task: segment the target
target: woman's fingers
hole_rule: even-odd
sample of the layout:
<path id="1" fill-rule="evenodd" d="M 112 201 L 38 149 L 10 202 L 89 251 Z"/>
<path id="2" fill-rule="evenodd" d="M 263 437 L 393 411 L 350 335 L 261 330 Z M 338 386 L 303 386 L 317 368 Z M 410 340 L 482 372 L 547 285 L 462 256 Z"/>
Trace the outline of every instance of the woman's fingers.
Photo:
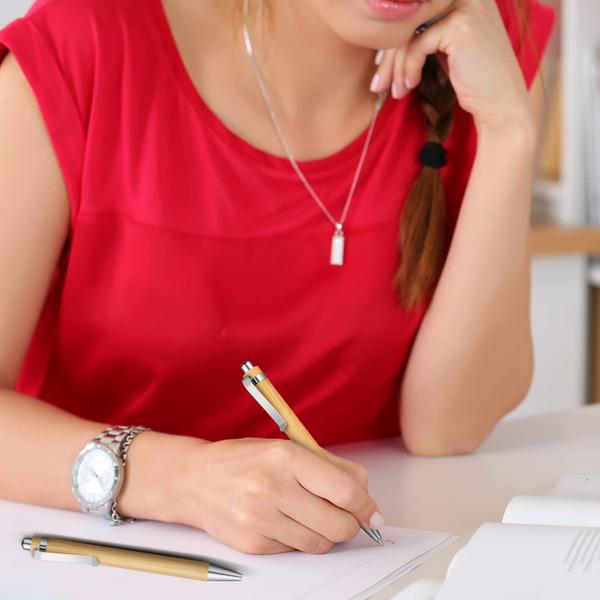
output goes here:
<path id="1" fill-rule="evenodd" d="M 413 89 L 418 85 L 421 79 L 423 69 L 428 55 L 437 53 L 440 49 L 443 50 L 443 36 L 445 32 L 443 27 L 433 27 L 429 28 L 410 42 L 406 49 L 404 64 L 404 70 L 405 84 L 408 89 Z"/>
<path id="2" fill-rule="evenodd" d="M 379 513 L 377 505 L 369 495 L 366 489 L 357 478 L 342 468 L 299 447 L 297 457 L 294 463 L 294 473 L 297 480 L 306 490 L 353 514 L 361 525 L 371 527 L 371 518 L 375 513 Z"/>
<path id="3" fill-rule="evenodd" d="M 279 510 L 289 517 L 334 543 L 347 541 L 355 537 L 360 530 L 360 526 L 356 518 L 348 512 L 334 505 L 330 502 L 309 492 L 298 483 L 294 493 L 288 494 L 279 506 Z"/>
<path id="4" fill-rule="evenodd" d="M 375 65 L 379 67 L 371 82 L 371 91 L 378 93 L 383 91 L 391 87 L 392 98 L 399 99 L 405 96 L 415 85 L 406 86 L 407 80 L 405 70 L 406 51 L 417 38 L 429 28 L 429 26 L 448 14 L 446 12 L 437 19 L 433 19 L 430 23 L 420 25 L 415 32 L 415 34 L 406 45 L 387 49 L 381 49 L 376 52 L 374 61 Z M 408 80 L 410 84 L 410 81 L 415 78 L 411 75 Z M 423 65 L 426 59 L 423 58 Z M 447 62 L 445 65 L 447 71 Z"/>
<path id="5" fill-rule="evenodd" d="M 274 554 L 293 551 L 297 549 L 293 546 L 290 546 L 270 537 L 260 534 L 247 534 L 238 535 L 230 541 L 226 538 L 221 537 L 220 540 L 234 548 L 249 554 Z"/>
<path id="6" fill-rule="evenodd" d="M 386 50 L 379 50 L 376 55 L 375 60 L 375 64 L 379 66 L 375 75 L 371 83 L 371 91 L 377 93 L 381 92 L 391 87 L 392 98 L 401 99 L 409 90 L 405 87 L 404 80 L 404 66 L 405 48 L 393 48 Z"/>
<path id="7" fill-rule="evenodd" d="M 271 541 L 306 552 L 320 554 L 328 552 L 336 543 L 279 510 L 269 520 L 269 529 L 277 532 L 277 540 Z"/>
<path id="8" fill-rule="evenodd" d="M 364 487 L 367 488 L 368 482 L 368 471 L 364 466 L 360 464 L 336 455 L 324 449 L 324 451 L 329 461 L 339 466 L 351 474 L 355 476 Z"/>
<path id="9" fill-rule="evenodd" d="M 376 58 L 380 60 L 380 62 L 376 72 L 371 81 L 370 90 L 375 93 L 381 92 L 389 88 L 391 84 L 395 49 L 385 50 L 384 49 L 383 54 L 376 55 Z"/>
<path id="10" fill-rule="evenodd" d="M 396 50 L 394 59 L 393 70 L 393 79 L 391 91 L 393 98 L 398 99 L 402 98 L 410 91 L 405 84 L 405 48 Z"/>

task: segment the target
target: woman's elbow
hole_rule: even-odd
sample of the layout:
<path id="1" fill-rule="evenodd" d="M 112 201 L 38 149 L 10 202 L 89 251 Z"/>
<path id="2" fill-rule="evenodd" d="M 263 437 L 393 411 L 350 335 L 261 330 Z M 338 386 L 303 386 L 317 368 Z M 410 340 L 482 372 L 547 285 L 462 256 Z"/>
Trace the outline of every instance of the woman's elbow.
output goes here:
<path id="1" fill-rule="evenodd" d="M 424 457 L 439 457 L 461 455 L 469 454 L 477 450 L 487 436 L 488 432 L 484 435 L 479 437 L 462 435 L 458 436 L 451 435 L 446 431 L 442 431 L 424 430 L 419 433 L 410 433 L 410 430 L 406 429 L 403 432 L 403 441 L 408 452 L 414 455 Z"/>
<path id="2" fill-rule="evenodd" d="M 526 397 L 532 382 L 533 368 L 523 369 L 519 377 L 513 379 L 510 389 L 505 388 L 497 393 L 495 400 L 482 404 L 480 397 L 465 401 L 464 397 L 460 399 L 448 399 L 444 402 L 434 402 L 422 397 L 415 404 L 421 407 L 430 406 L 430 410 L 412 410 L 405 405 L 400 412 L 400 424 L 405 447 L 410 453 L 420 456 L 445 456 L 469 454 L 477 450 L 490 434 L 499 421 L 507 414 L 516 408 Z"/>

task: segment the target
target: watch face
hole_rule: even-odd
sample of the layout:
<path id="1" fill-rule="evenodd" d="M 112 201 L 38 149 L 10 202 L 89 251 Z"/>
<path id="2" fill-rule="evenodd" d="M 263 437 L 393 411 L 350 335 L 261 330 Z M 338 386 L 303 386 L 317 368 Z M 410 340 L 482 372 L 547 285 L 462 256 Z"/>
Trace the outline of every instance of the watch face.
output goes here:
<path id="1" fill-rule="evenodd" d="M 92 444 L 90 448 L 80 454 L 73 469 L 72 480 L 73 489 L 78 498 L 91 508 L 95 508 L 102 505 L 114 496 L 120 483 L 119 475 L 120 471 L 118 462 L 114 453 L 98 444 Z"/>

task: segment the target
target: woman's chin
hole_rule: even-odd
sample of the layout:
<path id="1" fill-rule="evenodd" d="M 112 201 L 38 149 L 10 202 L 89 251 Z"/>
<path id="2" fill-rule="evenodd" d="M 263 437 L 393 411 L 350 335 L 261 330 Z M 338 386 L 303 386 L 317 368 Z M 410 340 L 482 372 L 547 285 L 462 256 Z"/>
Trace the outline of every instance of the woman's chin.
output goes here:
<path id="1" fill-rule="evenodd" d="M 414 30 L 399 31 L 397 26 L 394 31 L 382 31 L 387 28 L 378 27 L 379 31 L 372 32 L 363 30 L 358 32 L 335 32 L 345 41 L 350 44 L 356 46 L 375 50 L 399 47 L 406 45 Z"/>

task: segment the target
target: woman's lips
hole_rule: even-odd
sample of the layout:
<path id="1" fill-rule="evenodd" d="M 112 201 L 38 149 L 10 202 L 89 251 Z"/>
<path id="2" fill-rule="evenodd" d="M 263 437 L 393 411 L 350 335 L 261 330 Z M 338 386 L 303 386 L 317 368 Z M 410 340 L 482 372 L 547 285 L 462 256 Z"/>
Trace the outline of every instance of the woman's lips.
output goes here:
<path id="1" fill-rule="evenodd" d="M 393 20 L 400 20 L 411 16 L 417 13 L 425 2 L 421 0 L 365 0 L 367 4 L 374 13 L 382 17 Z"/>

